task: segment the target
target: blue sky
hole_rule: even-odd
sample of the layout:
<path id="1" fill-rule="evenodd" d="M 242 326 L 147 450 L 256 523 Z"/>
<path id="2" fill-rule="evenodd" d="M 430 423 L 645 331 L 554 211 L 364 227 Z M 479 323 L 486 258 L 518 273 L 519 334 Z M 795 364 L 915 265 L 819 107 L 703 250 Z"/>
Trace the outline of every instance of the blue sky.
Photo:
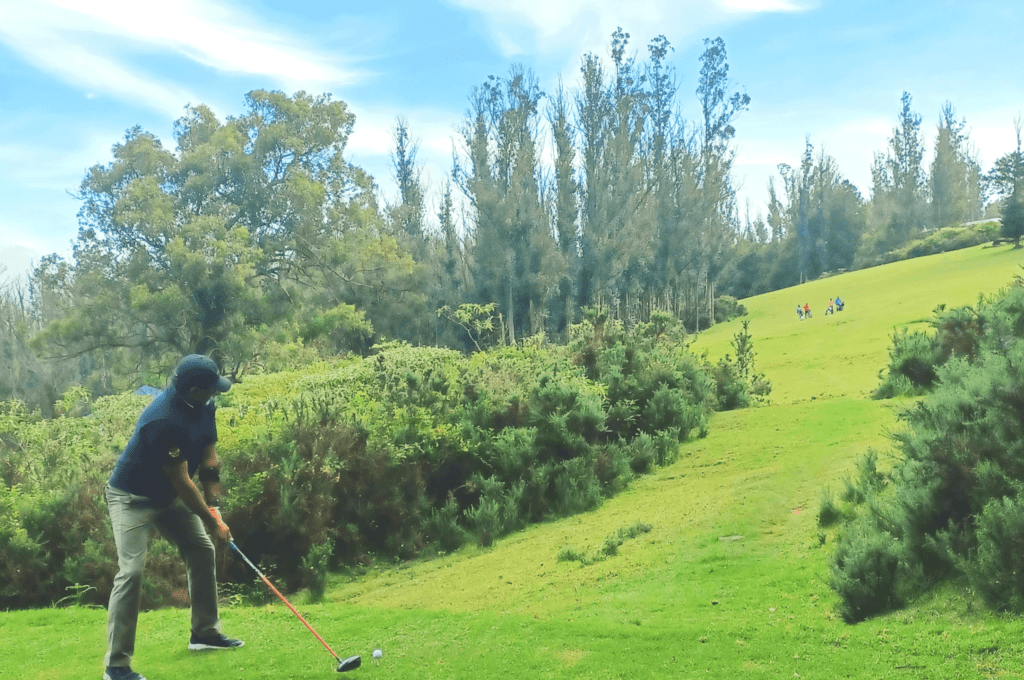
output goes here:
<path id="1" fill-rule="evenodd" d="M 621 25 L 641 59 L 651 38 L 664 34 L 675 48 L 669 60 L 677 72 L 680 108 L 690 121 L 699 115 L 694 93 L 703 38 L 722 36 L 727 46 L 733 87 L 750 95 L 751 107 L 737 122 L 737 176 L 741 205 L 764 209 L 767 179 L 781 162 L 797 164 L 806 137 L 836 158 L 842 172 L 868 196 L 872 154 L 883 149 L 895 123 L 903 90 L 910 91 L 930 148 L 942 104 L 948 99 L 966 122 L 984 170 L 1014 146 L 1013 120 L 1024 108 L 1024 4 L 1019 0 L 673 0 L 427 0 L 362 3 L 224 0 L 141 3 L 136 0 L 0 0 L 0 267 L 15 275 L 49 252 L 68 256 L 78 228 L 75 192 L 88 167 L 110 161 L 110 148 L 138 123 L 172 146 L 171 128 L 187 103 L 207 103 L 221 118 L 242 112 L 244 93 L 257 88 L 330 93 L 349 104 L 357 117 L 347 156 L 374 176 L 386 201 L 395 198 L 389 158 L 396 116 L 407 117 L 432 198 L 450 167 L 454 130 L 465 113 L 471 87 L 519 62 L 535 70 L 545 91 L 554 92 L 560 77 L 569 88 L 577 84 L 581 56 L 589 51 L 606 56 L 611 33 Z"/>

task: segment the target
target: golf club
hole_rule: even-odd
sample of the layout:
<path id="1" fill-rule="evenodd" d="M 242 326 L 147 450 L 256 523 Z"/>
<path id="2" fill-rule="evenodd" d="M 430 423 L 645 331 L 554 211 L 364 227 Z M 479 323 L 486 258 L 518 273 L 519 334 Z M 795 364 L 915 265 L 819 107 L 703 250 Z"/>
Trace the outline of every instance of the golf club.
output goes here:
<path id="1" fill-rule="evenodd" d="M 304 624 L 335 659 L 339 664 L 336 670 L 340 673 L 354 670 L 361 666 L 361 658 L 357 655 L 341 659 L 312 627 L 256 566 L 245 556 L 233 541 L 229 541 L 230 547 L 248 564 L 271 590 L 276 594 L 299 620 Z"/>

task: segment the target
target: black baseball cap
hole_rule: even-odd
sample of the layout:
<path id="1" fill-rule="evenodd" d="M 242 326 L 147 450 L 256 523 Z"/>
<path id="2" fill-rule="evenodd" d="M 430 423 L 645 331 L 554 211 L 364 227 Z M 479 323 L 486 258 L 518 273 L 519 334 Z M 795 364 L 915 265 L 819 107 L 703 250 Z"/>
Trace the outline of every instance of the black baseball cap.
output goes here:
<path id="1" fill-rule="evenodd" d="M 175 368 L 173 379 L 175 385 L 184 389 L 200 388 L 205 389 L 213 389 L 220 393 L 228 392 L 232 384 L 229 379 L 220 375 L 217 364 L 208 356 L 196 354 L 192 354 L 183 358 Z"/>

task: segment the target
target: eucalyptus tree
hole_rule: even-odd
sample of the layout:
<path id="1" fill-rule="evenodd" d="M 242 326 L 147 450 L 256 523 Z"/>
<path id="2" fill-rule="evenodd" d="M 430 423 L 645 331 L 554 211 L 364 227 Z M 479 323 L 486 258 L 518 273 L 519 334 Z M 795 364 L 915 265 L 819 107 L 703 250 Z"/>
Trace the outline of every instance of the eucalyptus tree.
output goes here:
<path id="1" fill-rule="evenodd" d="M 811 230 L 810 217 L 814 176 L 813 147 L 807 138 L 798 171 L 787 164 L 780 164 L 778 168 L 782 179 L 788 201 L 790 230 L 796 243 L 796 251 L 798 255 L 798 267 L 799 283 L 812 278 L 811 270 L 815 268 L 814 260 L 815 238 Z"/>
<path id="2" fill-rule="evenodd" d="M 603 216 L 602 237 L 597 252 L 599 265 L 604 275 L 602 291 L 606 300 L 615 306 L 617 314 L 635 321 L 638 317 L 640 300 L 646 284 L 645 273 L 649 271 L 656 237 L 655 214 L 649 182 L 645 181 L 643 147 L 647 94 L 645 90 L 646 76 L 636 62 L 634 55 L 627 55 L 629 35 L 620 28 L 612 35 L 611 54 L 613 68 L 607 97 L 610 105 L 603 173 L 604 182 L 598 200 L 601 205 L 598 211 Z"/>
<path id="3" fill-rule="evenodd" d="M 269 338 L 286 336 L 324 339 L 335 347 L 367 335 L 371 325 L 356 307 L 402 288 L 399 280 L 411 261 L 384 232 L 371 179 L 342 156 L 355 119 L 343 102 L 300 92 L 293 96 L 257 90 L 247 94 L 245 113 L 220 122 L 206 106 L 189 107 L 174 127 L 175 149 L 166 149 L 156 137 L 136 126 L 113 149 L 113 161 L 90 168 L 81 186 L 80 229 L 65 284 L 69 291 L 59 317 L 49 322 L 38 337 L 39 346 L 55 354 L 77 356 L 114 347 L 137 367 L 165 367 L 179 355 L 194 352 L 214 354 L 229 371 L 239 375 Z"/>
<path id="4" fill-rule="evenodd" d="M 866 217 L 862 199 L 854 186 L 842 176 L 835 160 L 822 149 L 816 153 L 808 137 L 801 160 L 798 170 L 782 163 L 778 168 L 783 180 L 785 203 L 775 198 L 774 185 L 770 184 L 778 217 L 796 255 L 796 267 L 791 279 L 783 285 L 790 285 L 818 277 L 821 273 L 850 267 L 866 225 Z M 775 285 L 780 284 L 784 271 L 776 274 Z"/>
<path id="5" fill-rule="evenodd" d="M 589 307 L 597 301 L 600 283 L 595 280 L 600 270 L 601 245 L 606 239 L 606 224 L 605 205 L 602 199 L 606 173 L 605 169 L 607 142 L 612 114 L 612 106 L 606 86 L 607 76 L 600 58 L 592 53 L 583 57 L 581 65 L 581 82 L 575 98 L 577 134 L 582 164 L 580 234 L 579 252 L 580 264 L 576 291 L 579 308 Z"/>

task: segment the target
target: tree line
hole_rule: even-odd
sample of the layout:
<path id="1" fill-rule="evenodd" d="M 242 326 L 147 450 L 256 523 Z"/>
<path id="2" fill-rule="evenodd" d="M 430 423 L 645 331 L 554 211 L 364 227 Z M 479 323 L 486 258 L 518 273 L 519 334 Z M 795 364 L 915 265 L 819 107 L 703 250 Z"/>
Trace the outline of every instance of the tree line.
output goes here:
<path id="1" fill-rule="evenodd" d="M 721 318 L 740 298 L 861 265 L 929 229 L 980 218 L 993 197 L 1011 225 L 1019 210 L 1024 164 L 1017 125 L 1018 148 L 982 174 L 964 122 L 948 103 L 941 113 L 932 166 L 924 169 L 921 121 L 907 93 L 887 149 L 875 155 L 869 200 L 843 177 L 834 159 L 807 142 L 799 167 L 779 166 L 781 183 L 770 182 L 768 214 L 741 217 L 732 176 L 736 126 L 751 99 L 732 85 L 724 40 L 705 39 L 693 92 L 700 107 L 695 121 L 684 118 L 678 75 L 667 59 L 673 48 L 663 35 L 649 42 L 644 59 L 630 49 L 630 35 L 618 28 L 606 56 L 584 54 L 576 83 L 544 93 L 535 74 L 519 64 L 473 88 L 458 130 L 451 175 L 439 189 L 435 207 L 422 180 L 414 133 L 405 119 L 396 121 L 392 157 L 398 195 L 385 201 L 372 177 L 345 159 L 345 147 L 356 120 L 346 104 L 328 95 L 251 91 L 241 114 L 220 121 L 206 105 L 189 106 L 174 126 L 172 147 L 136 126 L 112 149 L 112 161 L 91 167 L 80 186 L 79 231 L 71 258 L 44 257 L 26 286 L 10 285 L 0 293 L 0 399 L 18 398 L 49 412 L 67 385 L 81 383 L 94 394 L 109 394 L 143 383 L 159 384 L 177 357 L 190 352 L 210 353 L 235 377 L 284 365 L 299 355 L 365 352 L 382 338 L 469 350 L 541 336 L 559 342 L 588 314 L 603 313 L 631 325 L 670 315 L 694 333 Z"/>
<path id="2" fill-rule="evenodd" d="M 746 215 L 727 259 L 728 265 L 719 282 L 722 291 L 741 298 L 794 285 L 826 274 L 861 268 L 887 260 L 885 256 L 932 231 L 946 227 L 1002 216 L 1002 235 L 1017 242 L 1024 233 L 1024 217 L 1021 207 L 1024 196 L 1024 154 L 1021 149 L 1021 118 L 1015 120 L 1016 148 L 997 159 L 988 172 L 983 172 L 965 120 L 959 117 L 950 101 L 942 106 L 933 143 L 931 165 L 923 162 L 928 139 L 922 129 L 922 116 L 912 109 L 912 96 L 904 91 L 898 116 L 885 150 L 876 152 L 871 166 L 872 181 L 868 198 L 843 176 L 835 159 L 807 138 L 799 167 L 779 164 L 780 185 L 769 179 L 767 214 Z"/>

